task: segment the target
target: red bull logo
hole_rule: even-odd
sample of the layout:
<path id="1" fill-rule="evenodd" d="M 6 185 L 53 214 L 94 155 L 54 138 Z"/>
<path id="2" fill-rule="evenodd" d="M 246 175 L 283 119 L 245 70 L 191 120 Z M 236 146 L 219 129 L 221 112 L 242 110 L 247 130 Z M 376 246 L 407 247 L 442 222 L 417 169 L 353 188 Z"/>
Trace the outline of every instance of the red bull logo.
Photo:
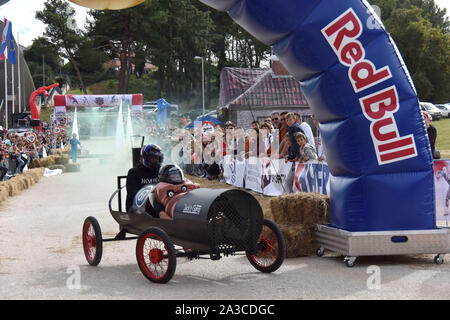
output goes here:
<path id="1" fill-rule="evenodd" d="M 351 7 L 323 29 L 322 33 L 337 56 L 341 64 L 349 68 L 348 77 L 356 94 L 392 78 L 392 74 L 388 66 L 377 69 L 373 62 L 367 59 L 365 48 L 358 39 L 363 31 L 363 25 Z M 403 160 L 417 156 L 416 145 L 412 134 L 401 137 L 394 116 L 400 106 L 397 91 L 394 85 L 359 99 L 363 114 L 370 122 L 370 132 L 379 164 L 382 165 Z"/>

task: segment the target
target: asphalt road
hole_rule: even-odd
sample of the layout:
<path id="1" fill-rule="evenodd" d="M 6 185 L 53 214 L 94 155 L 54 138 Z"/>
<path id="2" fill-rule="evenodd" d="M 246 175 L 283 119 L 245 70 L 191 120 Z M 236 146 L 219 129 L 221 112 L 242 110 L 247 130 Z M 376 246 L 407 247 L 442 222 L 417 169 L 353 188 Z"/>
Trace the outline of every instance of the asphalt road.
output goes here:
<path id="1" fill-rule="evenodd" d="M 176 273 L 170 282 L 164 285 L 153 284 L 142 275 L 136 262 L 135 251 L 136 240 L 104 244 L 102 262 L 95 268 L 87 264 L 82 250 L 81 233 L 83 221 L 88 216 L 95 216 L 99 221 L 104 237 L 112 237 L 118 232 L 118 226 L 109 213 L 107 203 L 116 186 L 116 175 L 125 175 L 131 162 L 117 157 L 80 159 L 81 171 L 43 178 L 38 184 L 0 205 L 0 299 L 148 299 L 197 300 L 245 299 L 256 300 L 314 299 L 450 299 L 450 257 L 440 266 L 433 262 L 434 255 L 414 255 L 374 257 L 359 257 L 354 268 L 346 268 L 342 257 L 329 252 L 320 258 L 315 256 L 285 260 L 283 266 L 274 274 L 262 274 L 252 267 L 245 256 L 225 257 L 218 261 L 178 259 Z M 102 147 L 89 140 L 81 143 L 92 153 L 106 154 Z"/>

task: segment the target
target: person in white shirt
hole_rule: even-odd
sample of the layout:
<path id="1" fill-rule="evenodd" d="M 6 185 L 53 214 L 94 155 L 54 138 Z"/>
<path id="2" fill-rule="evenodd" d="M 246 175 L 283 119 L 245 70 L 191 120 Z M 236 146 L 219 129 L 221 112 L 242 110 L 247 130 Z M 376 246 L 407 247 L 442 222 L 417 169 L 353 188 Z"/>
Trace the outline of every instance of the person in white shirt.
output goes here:
<path id="1" fill-rule="evenodd" d="M 321 161 L 326 161 L 326 158 L 324 150 L 322 143 L 322 140 L 320 132 L 319 123 L 317 119 L 316 119 L 314 115 L 312 115 L 312 118 L 314 122 L 314 124 L 318 131 L 318 136 L 317 136 L 315 141 L 316 143 L 316 151 L 318 156 L 318 160 Z"/>
<path id="2" fill-rule="evenodd" d="M 262 135 L 263 140 L 265 145 L 265 148 L 264 153 L 268 154 L 267 153 L 271 146 L 273 138 L 271 131 L 271 126 L 270 124 L 265 122 L 265 123 L 262 124 L 260 128 L 260 132 Z"/>
<path id="3" fill-rule="evenodd" d="M 296 120 L 302 129 L 307 139 L 307 143 L 308 143 L 316 149 L 315 141 L 314 136 L 312 132 L 312 130 L 309 124 L 307 123 L 302 121 L 302 117 L 297 113 L 296 114 Z"/>

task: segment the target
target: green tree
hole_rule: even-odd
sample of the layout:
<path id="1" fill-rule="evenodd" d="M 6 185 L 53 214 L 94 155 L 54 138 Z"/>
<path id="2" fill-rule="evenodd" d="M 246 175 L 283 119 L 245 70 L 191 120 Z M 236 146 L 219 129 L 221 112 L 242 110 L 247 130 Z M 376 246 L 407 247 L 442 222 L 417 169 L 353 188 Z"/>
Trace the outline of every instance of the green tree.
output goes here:
<path id="1" fill-rule="evenodd" d="M 392 12 L 390 18 L 385 21 L 386 27 L 391 33 L 398 46 L 413 79 L 420 99 L 424 101 L 443 102 L 447 102 L 450 97 L 450 34 L 444 31 L 438 26 L 434 27 L 433 24 L 424 17 L 422 9 L 413 6 L 409 9 L 397 9 Z"/>
<path id="2" fill-rule="evenodd" d="M 182 99 L 189 101 L 193 83 L 201 83 L 201 68 L 194 57 L 201 56 L 205 58 L 205 71 L 207 78 L 209 73 L 209 63 L 212 53 L 208 50 L 215 36 L 214 26 L 208 12 L 201 11 L 195 6 L 196 2 L 189 0 L 153 0 L 149 6 L 151 14 L 146 18 L 147 26 L 142 34 L 144 38 L 146 58 L 159 68 L 151 75 L 158 83 L 158 96 L 164 95 L 177 101 Z"/>
<path id="3" fill-rule="evenodd" d="M 59 71 L 63 64 L 63 62 L 59 55 L 55 52 L 53 46 L 44 37 L 39 37 L 34 39 L 31 45 L 24 51 L 24 55 L 33 78 L 34 83 L 39 87 L 41 86 L 43 77 L 42 71 L 43 67 L 42 62 L 44 62 L 44 76 L 47 83 L 53 82 L 57 82 L 57 75 Z"/>
<path id="4" fill-rule="evenodd" d="M 385 22 L 390 18 L 393 11 L 397 9 L 410 9 L 414 6 L 422 9 L 421 16 L 430 22 L 431 22 L 433 27 L 437 27 L 443 30 L 444 32 L 448 32 L 450 27 L 450 22 L 446 16 L 447 12 L 445 8 L 441 8 L 437 6 L 434 0 L 372 0 L 370 4 L 377 5 L 381 10 L 381 17 Z"/>
<path id="5" fill-rule="evenodd" d="M 108 56 L 102 51 L 97 49 L 94 45 L 93 41 L 85 36 L 77 49 L 74 53 L 74 58 L 79 66 L 80 72 L 83 76 L 83 79 L 87 87 L 97 82 L 108 79 L 108 75 L 103 65 L 108 60 Z M 65 68 L 72 72 L 73 69 L 74 68 Z"/>
<path id="6" fill-rule="evenodd" d="M 140 4 L 140 6 L 123 10 L 91 10 L 90 14 L 93 20 L 88 27 L 88 35 L 94 40 L 96 45 L 108 55 L 110 59 L 119 58 L 120 60 L 119 82 L 118 93 L 128 93 L 128 83 L 129 77 L 132 71 L 132 57 L 137 46 L 136 40 L 139 38 L 140 22 L 144 18 L 145 6 Z"/>
<path id="7" fill-rule="evenodd" d="M 76 72 L 80 85 L 86 94 L 85 86 L 77 63 L 75 59 L 74 53 L 78 48 L 82 39 L 81 31 L 75 27 L 75 11 L 67 2 L 60 0 L 49 0 L 44 3 L 44 10 L 36 12 L 36 18 L 46 24 L 44 36 L 52 46 L 54 50 L 64 58 L 69 60 Z"/>

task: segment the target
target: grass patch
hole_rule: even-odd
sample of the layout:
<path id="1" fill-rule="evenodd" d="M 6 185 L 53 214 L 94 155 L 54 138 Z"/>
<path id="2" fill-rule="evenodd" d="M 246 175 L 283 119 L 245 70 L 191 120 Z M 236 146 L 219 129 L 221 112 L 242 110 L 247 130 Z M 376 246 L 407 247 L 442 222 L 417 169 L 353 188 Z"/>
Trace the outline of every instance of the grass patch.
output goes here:
<path id="1" fill-rule="evenodd" d="M 443 159 L 450 159 L 450 118 L 445 118 L 437 121 L 433 121 L 432 124 L 437 130 L 437 133 L 436 148 L 440 151 L 442 160 Z"/>

